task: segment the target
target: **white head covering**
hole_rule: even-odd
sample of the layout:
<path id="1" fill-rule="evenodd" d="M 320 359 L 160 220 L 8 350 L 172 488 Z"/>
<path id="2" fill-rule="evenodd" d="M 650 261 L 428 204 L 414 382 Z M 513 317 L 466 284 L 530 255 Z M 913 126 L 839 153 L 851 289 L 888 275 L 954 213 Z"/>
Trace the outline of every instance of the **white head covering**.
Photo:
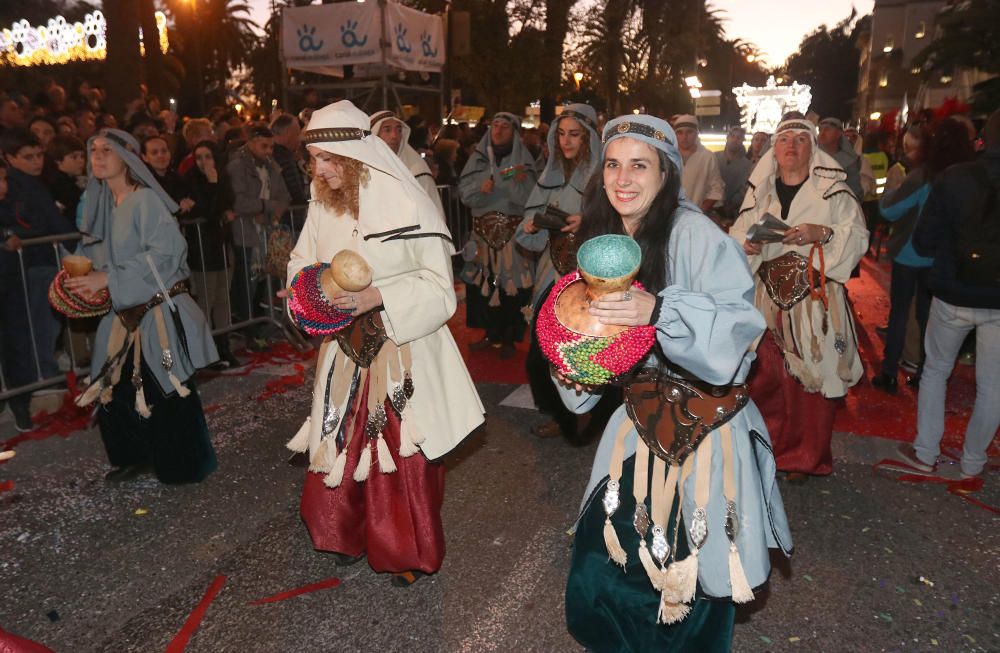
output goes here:
<path id="1" fill-rule="evenodd" d="M 349 101 L 343 100 L 317 110 L 313 114 L 303 136 L 303 143 L 334 154 L 359 161 L 366 165 L 370 173 L 370 181 L 359 190 L 359 228 L 366 239 L 377 238 L 384 241 L 392 239 L 425 237 L 441 237 L 451 243 L 451 236 L 447 226 L 431 200 L 404 163 L 381 138 L 372 133 L 368 116 Z"/>
<path id="2" fill-rule="evenodd" d="M 160 185 L 153 174 L 139 156 L 141 149 L 139 144 L 132 135 L 122 130 L 105 128 L 88 139 L 87 148 L 88 154 L 96 138 L 105 138 L 115 152 L 124 162 L 132 176 L 153 191 L 164 203 L 171 214 L 175 213 L 179 207 Z M 93 176 L 89 157 L 87 158 L 88 180 L 84 196 L 84 202 L 79 229 L 84 235 L 84 243 L 88 244 L 104 240 L 107 235 L 108 222 L 115 207 L 115 200 L 107 183 Z"/>
<path id="3" fill-rule="evenodd" d="M 774 144 L 779 136 L 784 132 L 805 133 L 811 137 L 811 154 L 809 164 L 809 178 L 806 182 L 812 184 L 818 189 L 820 196 L 826 199 L 839 192 L 852 193 L 846 184 L 847 174 L 837 160 L 823 151 L 818 145 L 815 124 L 803 118 L 791 118 L 779 123 L 771 140 L 772 146 L 763 154 L 751 173 L 749 183 L 752 193 L 747 195 L 741 208 L 741 213 L 752 208 L 773 189 L 778 172 Z"/>
<path id="4" fill-rule="evenodd" d="M 404 150 L 408 147 L 412 148 L 408 143 L 411 132 L 410 126 L 396 115 L 392 110 L 384 110 L 372 114 L 370 119 L 371 123 L 371 132 L 377 136 L 383 123 L 387 121 L 392 120 L 399 122 L 402 128 L 402 138 L 396 154 L 402 158 Z"/>
<path id="5" fill-rule="evenodd" d="M 582 193 L 589 178 L 598 161 L 601 148 L 600 136 L 597 129 L 597 116 L 595 110 L 587 104 L 568 104 L 563 111 L 552 123 L 547 135 L 549 154 L 548 160 L 537 182 L 540 187 L 547 189 L 559 188 L 566 184 L 564 169 L 561 163 L 561 157 L 557 156 L 558 140 L 557 134 L 559 122 L 565 118 L 574 118 L 587 130 L 589 137 L 589 143 L 590 159 L 587 165 L 578 166 L 569 182 L 578 191 Z"/>

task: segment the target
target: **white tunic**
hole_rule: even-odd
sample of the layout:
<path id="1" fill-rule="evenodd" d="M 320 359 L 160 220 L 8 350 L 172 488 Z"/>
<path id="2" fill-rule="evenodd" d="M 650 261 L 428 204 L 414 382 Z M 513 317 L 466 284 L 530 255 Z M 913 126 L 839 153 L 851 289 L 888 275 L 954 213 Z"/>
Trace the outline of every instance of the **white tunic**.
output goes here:
<path id="1" fill-rule="evenodd" d="M 289 280 L 305 266 L 320 262 L 330 262 L 335 254 L 347 248 L 357 251 L 373 268 L 373 284 L 381 292 L 384 308 L 381 317 L 388 336 L 397 345 L 412 344 L 414 394 L 410 403 L 417 428 L 426 438 L 420 446 L 427 459 L 435 459 L 447 453 L 484 421 L 484 408 L 446 322 L 455 313 L 456 305 L 450 255 L 452 251 L 451 240 L 432 235 L 388 240 L 354 228 L 357 224 L 351 217 L 335 214 L 315 200 L 310 205 L 306 223 L 291 256 L 288 271 Z M 320 442 L 324 408 L 325 387 L 330 367 L 339 349 L 336 339 L 327 337 L 318 357 L 310 427 L 310 451 L 314 454 Z M 363 190 L 361 195 L 362 215 L 369 192 Z"/>

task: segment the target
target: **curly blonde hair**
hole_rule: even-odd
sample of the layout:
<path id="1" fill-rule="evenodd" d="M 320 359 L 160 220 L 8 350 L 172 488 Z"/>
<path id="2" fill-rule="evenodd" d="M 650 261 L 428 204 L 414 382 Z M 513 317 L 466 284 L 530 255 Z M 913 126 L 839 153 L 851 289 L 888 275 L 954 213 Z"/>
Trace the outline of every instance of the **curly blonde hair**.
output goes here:
<path id="1" fill-rule="evenodd" d="M 359 219 L 359 198 L 360 188 L 367 185 L 370 180 L 370 173 L 367 167 L 360 161 L 331 153 L 335 163 L 341 165 L 343 170 L 343 183 L 339 189 L 334 190 L 321 178 L 315 175 L 314 165 L 310 162 L 310 172 L 315 183 L 316 200 L 334 212 L 348 214 L 355 219 Z"/>

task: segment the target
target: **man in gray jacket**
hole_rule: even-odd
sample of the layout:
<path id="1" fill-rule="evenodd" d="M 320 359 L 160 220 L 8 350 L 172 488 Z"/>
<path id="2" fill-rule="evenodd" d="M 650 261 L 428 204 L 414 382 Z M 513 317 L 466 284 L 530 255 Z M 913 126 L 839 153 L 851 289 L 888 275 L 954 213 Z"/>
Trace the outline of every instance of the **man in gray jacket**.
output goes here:
<path id="1" fill-rule="evenodd" d="M 238 322 L 251 319 L 255 315 L 262 272 L 254 270 L 263 265 L 264 245 L 267 225 L 277 222 L 290 204 L 290 197 L 279 166 L 272 157 L 274 145 L 273 133 L 265 126 L 250 127 L 248 142 L 236 151 L 226 167 L 233 193 L 233 210 L 236 216 L 231 223 L 235 270 L 230 293 L 233 313 Z M 268 346 L 257 328 L 247 330 L 250 348 L 259 350 Z"/>

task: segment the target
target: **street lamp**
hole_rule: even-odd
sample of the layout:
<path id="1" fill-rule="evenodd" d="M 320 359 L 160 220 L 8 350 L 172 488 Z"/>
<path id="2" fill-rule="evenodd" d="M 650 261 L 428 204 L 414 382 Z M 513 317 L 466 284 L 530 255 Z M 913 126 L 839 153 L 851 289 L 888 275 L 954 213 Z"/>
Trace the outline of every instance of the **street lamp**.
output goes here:
<path id="1" fill-rule="evenodd" d="M 580 90 L 581 82 L 584 76 L 582 72 L 577 71 L 573 75 L 576 85 L 576 89 L 579 93 Z"/>

